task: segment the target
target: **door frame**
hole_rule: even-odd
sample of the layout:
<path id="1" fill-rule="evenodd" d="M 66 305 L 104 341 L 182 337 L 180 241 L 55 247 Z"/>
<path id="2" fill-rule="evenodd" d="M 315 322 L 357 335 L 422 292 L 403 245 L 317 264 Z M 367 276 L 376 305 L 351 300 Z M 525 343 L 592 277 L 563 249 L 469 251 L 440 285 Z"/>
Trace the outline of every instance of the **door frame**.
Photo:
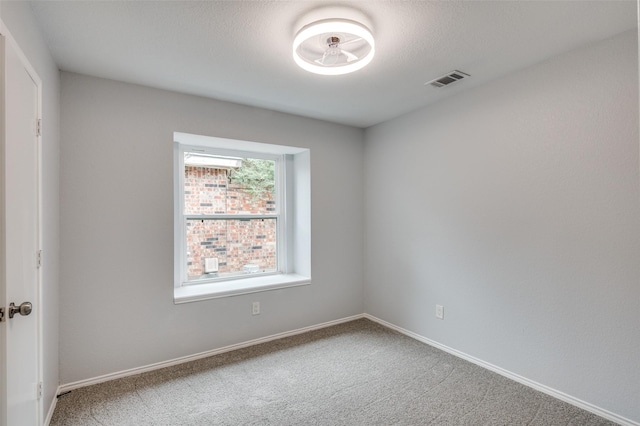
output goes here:
<path id="1" fill-rule="evenodd" d="M 2 183 L 0 187 L 0 271 L 5 271 L 6 254 L 5 213 L 6 209 L 4 179 L 5 173 L 6 125 L 5 120 L 6 114 L 5 83 L 5 57 L 7 45 L 15 50 L 23 65 L 37 87 L 37 116 L 41 121 L 42 115 L 42 81 L 30 62 L 1 19 L 0 20 L 0 163 L 0 174 Z M 41 263 L 37 271 L 37 281 L 36 298 L 32 314 L 36 314 L 37 352 L 37 381 L 38 385 L 37 408 L 37 416 L 39 425 L 44 425 L 43 408 L 44 393 L 43 384 L 43 337 L 42 292 L 44 263 Z M 6 413 L 0 416 L 0 426 L 6 426 L 7 400 L 7 389 L 6 376 L 4 372 L 8 368 L 6 356 L 7 347 L 6 334 L 6 327 L 0 322 L 0 387 L 0 413 Z M 36 179 L 37 191 L 37 244 L 38 250 L 42 251 L 43 243 L 43 211 L 42 204 L 43 200 L 42 179 L 42 130 L 37 136 L 37 175 Z M 7 308 L 9 301 L 5 300 L 6 290 L 6 277 L 4 273 L 0 273 L 0 306 Z"/>

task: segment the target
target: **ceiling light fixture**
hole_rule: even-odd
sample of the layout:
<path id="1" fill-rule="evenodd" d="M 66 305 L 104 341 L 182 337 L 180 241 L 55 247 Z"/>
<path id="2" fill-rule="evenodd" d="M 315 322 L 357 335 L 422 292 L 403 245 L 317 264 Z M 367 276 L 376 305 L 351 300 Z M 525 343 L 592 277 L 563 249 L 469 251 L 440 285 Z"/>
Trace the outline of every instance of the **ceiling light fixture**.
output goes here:
<path id="1" fill-rule="evenodd" d="M 375 53 L 375 44 L 373 36 L 369 29 L 358 22 L 344 19 L 329 19 L 314 22 L 302 28 L 295 37 L 293 44 L 293 58 L 297 65 L 309 72 L 325 75 L 338 75 L 350 73 L 361 69 L 371 62 Z"/>

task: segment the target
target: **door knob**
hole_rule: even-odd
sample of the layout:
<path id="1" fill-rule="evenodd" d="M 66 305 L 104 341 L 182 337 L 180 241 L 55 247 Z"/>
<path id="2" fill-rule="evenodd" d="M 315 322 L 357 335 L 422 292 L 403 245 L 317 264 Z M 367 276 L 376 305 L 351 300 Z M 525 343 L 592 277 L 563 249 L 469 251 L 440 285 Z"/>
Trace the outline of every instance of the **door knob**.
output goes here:
<path id="1" fill-rule="evenodd" d="M 11 318 L 17 313 L 18 313 L 23 316 L 25 316 L 29 315 L 32 311 L 32 304 L 29 302 L 23 302 L 21 305 L 17 306 L 12 302 L 9 306 L 8 316 Z"/>

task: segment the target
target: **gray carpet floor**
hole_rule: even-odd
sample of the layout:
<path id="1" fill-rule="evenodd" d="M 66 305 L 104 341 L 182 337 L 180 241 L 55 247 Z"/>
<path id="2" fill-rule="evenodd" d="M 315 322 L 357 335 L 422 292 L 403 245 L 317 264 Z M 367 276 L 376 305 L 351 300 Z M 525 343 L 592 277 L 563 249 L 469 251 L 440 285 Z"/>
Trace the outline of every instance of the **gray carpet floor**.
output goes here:
<path id="1" fill-rule="evenodd" d="M 367 320 L 363 319 L 151 372 L 78 389 L 60 397 L 51 422 L 51 426 L 196 425 L 589 425 L 614 425 L 606 420 Z"/>

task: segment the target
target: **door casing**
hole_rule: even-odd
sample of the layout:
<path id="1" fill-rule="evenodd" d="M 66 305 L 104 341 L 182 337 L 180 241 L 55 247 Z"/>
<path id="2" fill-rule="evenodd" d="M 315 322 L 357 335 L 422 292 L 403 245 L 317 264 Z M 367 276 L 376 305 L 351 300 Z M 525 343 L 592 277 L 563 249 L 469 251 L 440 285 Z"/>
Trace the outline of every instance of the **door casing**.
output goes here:
<path id="1" fill-rule="evenodd" d="M 42 81 L 1 19 L 0 20 L 0 36 L 5 38 L 0 40 L 0 178 L 0 272 L 0 305 L 6 309 L 10 301 L 6 300 L 6 278 L 5 274 L 6 266 L 6 196 L 5 192 L 6 162 L 6 112 L 11 106 L 7 104 L 5 89 L 6 80 L 5 69 L 5 58 L 7 46 L 15 50 L 23 65 L 37 87 L 37 118 L 42 118 Z M 7 365 L 7 336 L 5 323 L 8 319 L 5 311 L 5 322 L 0 324 L 0 379 L 0 426 L 7 426 L 7 411 L 8 385 L 5 372 L 12 366 Z M 37 271 L 37 283 L 36 298 L 33 302 L 33 311 L 31 315 L 36 315 L 37 331 L 37 382 L 42 384 L 43 374 L 43 354 L 42 289 L 44 264 Z M 42 138 L 41 133 L 37 137 L 37 176 L 36 180 L 37 192 L 37 249 L 42 250 Z M 39 397 L 37 401 L 37 417 L 39 426 L 43 424 L 43 397 Z M 18 304 L 23 301 L 14 301 Z"/>

